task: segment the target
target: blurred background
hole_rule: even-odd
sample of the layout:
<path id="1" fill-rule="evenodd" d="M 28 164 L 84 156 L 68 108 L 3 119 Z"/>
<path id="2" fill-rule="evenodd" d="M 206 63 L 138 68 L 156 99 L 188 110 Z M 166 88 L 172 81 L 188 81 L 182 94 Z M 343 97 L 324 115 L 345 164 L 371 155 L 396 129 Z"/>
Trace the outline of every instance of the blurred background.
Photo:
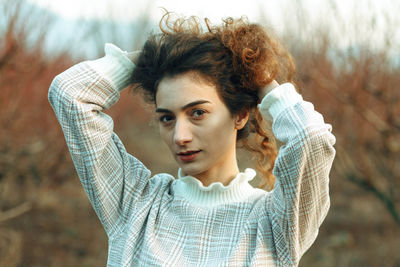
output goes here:
<path id="1" fill-rule="evenodd" d="M 337 154 L 330 176 L 331 208 L 316 241 L 300 261 L 300 266 L 400 266 L 400 58 L 399 1 L 342 1 L 338 0 L 302 1 L 188 1 L 78 0 L 0 0 L 0 266 L 106 266 L 108 240 L 80 184 L 57 120 L 47 100 L 47 92 L 52 79 L 59 73 L 78 62 L 103 56 L 104 43 L 110 42 L 128 51 L 139 49 L 150 32 L 158 32 L 158 22 L 164 12 L 160 7 L 188 16 L 208 17 L 212 23 L 219 24 L 224 17 L 247 15 L 250 20 L 274 29 L 295 57 L 297 68 L 297 84 L 304 98 L 313 103 L 315 107 L 333 127 L 337 142 L 335 146 Z M 166 147 L 160 141 L 153 119 L 152 107 L 142 101 L 140 97 L 125 90 L 119 102 L 107 112 L 114 118 L 116 131 L 129 151 L 141 160 L 155 173 L 162 171 L 175 174 L 177 168 Z"/>

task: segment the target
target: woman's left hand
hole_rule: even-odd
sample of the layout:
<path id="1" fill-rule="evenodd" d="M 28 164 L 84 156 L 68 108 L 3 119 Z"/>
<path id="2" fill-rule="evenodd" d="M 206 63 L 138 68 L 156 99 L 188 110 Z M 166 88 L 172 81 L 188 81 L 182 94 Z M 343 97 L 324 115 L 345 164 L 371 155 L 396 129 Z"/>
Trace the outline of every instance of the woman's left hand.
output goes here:
<path id="1" fill-rule="evenodd" d="M 275 88 L 279 86 L 278 82 L 275 80 L 274 80 L 271 82 L 259 91 L 259 99 L 262 100 L 265 96 L 266 95 Z"/>

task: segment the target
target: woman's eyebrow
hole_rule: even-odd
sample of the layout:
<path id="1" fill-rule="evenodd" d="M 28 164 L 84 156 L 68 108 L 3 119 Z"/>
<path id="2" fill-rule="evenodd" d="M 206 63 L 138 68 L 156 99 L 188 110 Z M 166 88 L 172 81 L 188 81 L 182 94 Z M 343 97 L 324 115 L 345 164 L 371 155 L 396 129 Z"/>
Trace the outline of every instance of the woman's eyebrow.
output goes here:
<path id="1" fill-rule="evenodd" d="M 204 100 L 200 100 L 192 102 L 191 102 L 185 105 L 180 109 L 183 110 L 184 110 L 191 107 L 201 104 L 207 103 L 211 103 L 210 101 Z M 155 112 L 160 113 L 172 113 L 172 111 L 164 108 L 157 108 Z"/>

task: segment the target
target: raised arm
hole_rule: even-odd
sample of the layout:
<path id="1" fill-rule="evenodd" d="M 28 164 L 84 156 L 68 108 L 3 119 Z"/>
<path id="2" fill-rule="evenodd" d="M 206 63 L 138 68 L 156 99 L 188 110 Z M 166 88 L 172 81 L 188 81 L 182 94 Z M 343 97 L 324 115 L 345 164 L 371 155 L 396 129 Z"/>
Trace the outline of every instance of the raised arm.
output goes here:
<path id="1" fill-rule="evenodd" d="M 301 257 L 316 239 L 319 227 L 327 215 L 330 204 L 329 193 L 329 174 L 335 154 L 334 144 L 336 139 L 331 132 L 332 128 L 330 124 L 325 123 L 321 114 L 315 111 L 312 103 L 304 101 L 301 95 L 297 93 L 293 85 L 287 83 L 279 86 L 275 85 L 265 91 L 266 95 L 259 106 L 261 112 L 265 118 L 273 121 L 272 128 L 276 139 L 282 143 L 274 166 L 273 173 L 276 178 L 275 186 L 270 197 L 266 199 L 266 215 L 270 220 L 279 260 L 291 266 L 297 266 Z"/>
<path id="2" fill-rule="evenodd" d="M 93 206 L 109 237 L 118 231 L 131 214 L 135 202 L 148 183 L 150 172 L 140 161 L 128 154 L 120 140 L 113 131 L 113 123 L 112 118 L 101 111 L 107 109 L 117 102 L 119 98 L 120 91 L 128 85 L 130 76 L 133 70 L 134 66 L 127 53 L 112 44 L 106 44 L 105 49 L 106 56 L 97 60 L 81 62 L 55 77 L 49 89 L 48 97 L 51 104 L 61 125 L 71 155 L 82 184 Z"/>

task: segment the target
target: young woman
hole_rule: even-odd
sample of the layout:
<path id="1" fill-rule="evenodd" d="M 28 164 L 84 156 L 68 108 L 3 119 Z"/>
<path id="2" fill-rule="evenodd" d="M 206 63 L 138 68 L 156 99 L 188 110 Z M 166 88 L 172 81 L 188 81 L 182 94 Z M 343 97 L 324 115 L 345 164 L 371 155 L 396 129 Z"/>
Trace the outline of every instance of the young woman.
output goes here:
<path id="1" fill-rule="evenodd" d="M 244 19 L 228 19 L 220 26 L 212 27 L 206 19 L 207 31 L 203 32 L 197 18 L 171 20 L 167 14 L 160 25 L 162 33 L 150 36 L 141 50 L 135 53 L 126 53 L 110 43 L 105 46 L 105 58 L 79 63 L 56 77 L 50 87 L 49 98 L 64 132 L 67 143 L 82 184 L 109 238 L 108 266 L 297 266 L 301 257 L 316 239 L 319 228 L 329 209 L 329 174 L 335 153 L 334 147 L 335 138 L 331 133 L 331 125 L 325 123 L 321 114 L 315 111 L 311 103 L 304 101 L 291 82 L 294 69 L 292 58 L 275 38 L 259 25 L 249 23 Z M 130 85 L 143 91 L 155 105 L 161 135 L 179 166 L 177 177 L 164 173 L 154 175 L 137 159 L 126 151 L 121 141 L 113 131 L 113 119 L 101 112 L 117 102 L 120 91 Z M 267 184 L 274 185 L 273 190 L 267 191 L 254 187 L 249 183 L 256 175 L 255 170 L 249 168 L 240 173 L 236 158 L 236 147 L 240 143 L 257 154 L 259 175 L 264 177 Z M 273 144 L 263 123 L 269 121 L 280 151 L 276 157 Z"/>

